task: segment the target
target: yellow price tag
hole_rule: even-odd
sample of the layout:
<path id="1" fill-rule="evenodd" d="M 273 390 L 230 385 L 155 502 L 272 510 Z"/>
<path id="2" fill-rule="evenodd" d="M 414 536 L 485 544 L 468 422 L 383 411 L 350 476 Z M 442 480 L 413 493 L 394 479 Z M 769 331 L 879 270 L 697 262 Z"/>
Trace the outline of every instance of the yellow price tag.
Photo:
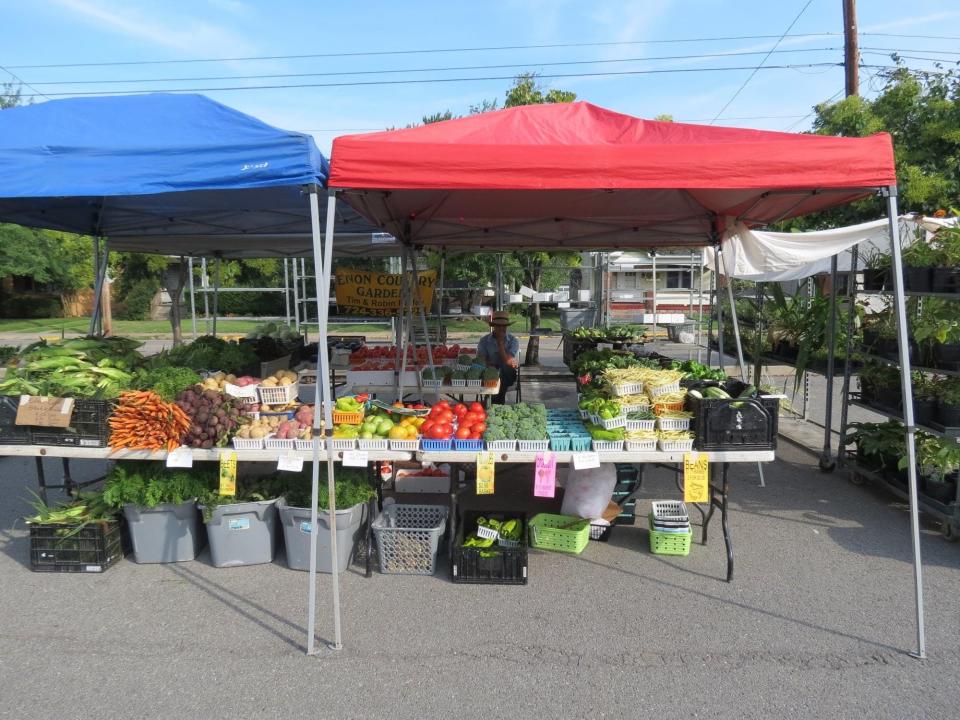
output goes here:
<path id="1" fill-rule="evenodd" d="M 481 452 L 477 454 L 476 479 L 476 495 L 494 494 L 495 461 L 493 452 Z"/>
<path id="2" fill-rule="evenodd" d="M 219 459 L 219 495 L 231 497 L 236 496 L 237 458 L 236 451 L 227 451 L 221 453 Z"/>
<path id="3" fill-rule="evenodd" d="M 709 488 L 709 456 L 705 453 L 684 453 L 684 501 L 691 503 L 706 503 L 710 501 Z"/>

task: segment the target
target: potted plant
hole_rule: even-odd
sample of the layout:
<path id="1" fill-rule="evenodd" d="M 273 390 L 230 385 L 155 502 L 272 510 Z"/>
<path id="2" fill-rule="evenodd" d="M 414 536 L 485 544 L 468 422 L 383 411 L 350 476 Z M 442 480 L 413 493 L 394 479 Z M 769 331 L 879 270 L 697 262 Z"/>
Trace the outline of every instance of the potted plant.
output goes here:
<path id="1" fill-rule="evenodd" d="M 890 476 L 897 472 L 898 464 L 906 449 L 904 425 L 894 420 L 890 420 L 883 423 L 850 423 L 849 428 L 853 432 L 848 432 L 844 439 L 846 444 L 855 443 L 856 449 L 857 465 L 864 469 Z"/>
<path id="2" fill-rule="evenodd" d="M 917 433 L 916 439 L 918 474 L 918 484 L 926 496 L 944 504 L 952 503 L 957 497 L 957 474 L 960 467 L 960 445 L 952 439 L 935 437 L 924 433 Z M 909 461 L 904 456 L 898 466 L 905 470 Z"/>
<path id="3" fill-rule="evenodd" d="M 941 425 L 947 428 L 960 428 L 960 378 L 950 377 L 937 385 L 937 396 L 936 419 Z"/>
<path id="4" fill-rule="evenodd" d="M 864 282 L 864 291 L 871 292 L 878 292 L 891 287 L 891 258 L 889 254 L 879 252 L 875 252 L 866 258 L 866 267 L 863 272 Z"/>
<path id="5" fill-rule="evenodd" d="M 880 407 L 898 410 L 902 407 L 901 381 L 898 368 L 885 364 L 873 361 L 867 361 L 860 370 L 861 399 L 864 403 Z"/>
<path id="6" fill-rule="evenodd" d="M 905 290 L 913 292 L 929 292 L 932 287 L 933 268 L 941 264 L 944 254 L 933 244 L 922 237 L 918 237 L 914 242 L 903 251 L 904 275 L 904 284 Z M 926 233 L 922 229 L 921 234 Z"/>
<path id="7" fill-rule="evenodd" d="M 337 545 L 336 572 L 343 572 L 348 567 L 362 533 L 363 523 L 369 516 L 367 504 L 377 493 L 368 478 L 366 470 L 361 468 L 338 467 L 335 476 L 336 521 L 337 525 L 336 537 Z M 303 473 L 295 476 L 284 498 L 277 502 L 285 541 L 287 566 L 295 570 L 310 570 L 311 511 L 311 474 Z M 325 466 L 323 466 L 318 487 L 318 500 L 316 568 L 318 572 L 330 573 L 334 571 L 329 552 L 332 535 L 328 520 L 329 497 Z"/>
<path id="8" fill-rule="evenodd" d="M 935 418 L 937 402 L 937 389 L 940 378 L 928 376 L 920 371 L 913 371 L 911 375 L 913 396 L 914 420 L 916 424 L 929 426 L 930 422 Z"/>
<path id="9" fill-rule="evenodd" d="M 279 528 L 278 523 L 277 501 L 285 486 L 284 480 L 275 475 L 238 479 L 235 496 L 223 496 L 215 489 L 200 498 L 198 506 L 201 511 L 206 528 L 212 564 L 216 567 L 227 567 L 269 563 L 273 561 L 277 546 Z"/>
<path id="10" fill-rule="evenodd" d="M 941 228 L 935 235 L 935 240 L 941 251 L 941 261 L 939 266 L 933 268 L 931 285 L 934 292 L 945 293 L 960 293 L 960 227 Z"/>
<path id="11" fill-rule="evenodd" d="M 208 495 L 218 476 L 215 470 L 204 469 L 180 470 L 167 469 L 162 462 L 136 461 L 118 462 L 105 481 L 102 497 L 106 505 L 123 510 L 128 525 L 136 563 L 161 563 L 194 560 L 202 545 L 196 499 Z"/>

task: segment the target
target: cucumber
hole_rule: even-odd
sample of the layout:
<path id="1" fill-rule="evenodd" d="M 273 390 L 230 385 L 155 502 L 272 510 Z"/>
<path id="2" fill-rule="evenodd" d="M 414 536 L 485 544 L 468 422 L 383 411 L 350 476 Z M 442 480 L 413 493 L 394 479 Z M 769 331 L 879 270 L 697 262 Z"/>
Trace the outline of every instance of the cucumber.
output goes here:
<path id="1" fill-rule="evenodd" d="M 752 397 L 757 394 L 758 390 L 756 386 L 752 385 L 749 385 L 739 394 L 738 398 L 743 398 Z"/>
<path id="2" fill-rule="evenodd" d="M 703 395 L 697 390 L 693 389 L 689 390 L 688 391 L 688 396 L 692 397 L 699 400 L 703 399 Z"/>

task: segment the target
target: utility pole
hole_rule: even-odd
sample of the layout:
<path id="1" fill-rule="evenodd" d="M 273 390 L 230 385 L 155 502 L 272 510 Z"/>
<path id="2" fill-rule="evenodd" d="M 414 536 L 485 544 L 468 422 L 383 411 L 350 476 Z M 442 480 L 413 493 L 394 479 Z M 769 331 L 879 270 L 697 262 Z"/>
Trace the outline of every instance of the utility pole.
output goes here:
<path id="1" fill-rule="evenodd" d="M 844 46 L 845 90 L 845 97 L 859 95 L 859 82 L 858 69 L 859 59 L 858 36 L 856 13 L 856 0 L 843 0 Z"/>

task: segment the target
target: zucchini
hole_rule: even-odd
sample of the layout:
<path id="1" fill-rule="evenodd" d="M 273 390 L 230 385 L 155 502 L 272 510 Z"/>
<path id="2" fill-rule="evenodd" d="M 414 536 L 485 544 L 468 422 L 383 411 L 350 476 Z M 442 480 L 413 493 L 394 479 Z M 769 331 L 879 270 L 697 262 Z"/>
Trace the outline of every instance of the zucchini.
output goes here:
<path id="1" fill-rule="evenodd" d="M 758 391 L 757 387 L 753 385 L 748 385 L 737 397 L 742 398 L 752 397 L 756 395 Z"/>
<path id="2" fill-rule="evenodd" d="M 703 399 L 703 395 L 699 391 L 695 389 L 691 389 L 687 392 L 688 396 L 699 400 Z"/>

